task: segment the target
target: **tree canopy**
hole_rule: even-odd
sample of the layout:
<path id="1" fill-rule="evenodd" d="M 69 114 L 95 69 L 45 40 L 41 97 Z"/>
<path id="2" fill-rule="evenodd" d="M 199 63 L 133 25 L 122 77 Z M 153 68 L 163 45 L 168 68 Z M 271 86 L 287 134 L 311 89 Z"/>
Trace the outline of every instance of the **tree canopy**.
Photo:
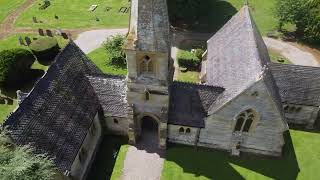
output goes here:
<path id="1" fill-rule="evenodd" d="M 0 134 L 0 175 L 1 179 L 20 180 L 40 180 L 38 179 L 48 180 L 53 179 L 56 171 L 54 167 L 53 161 L 44 154 L 37 154 L 39 155 L 34 154 L 31 146 L 16 146 L 13 144 L 5 131 L 1 131 Z"/>
<path id="2" fill-rule="evenodd" d="M 122 67 L 125 67 L 126 63 L 126 57 L 124 52 L 123 49 L 125 38 L 125 36 L 121 35 L 116 35 L 106 39 L 108 40 L 106 40 L 104 43 L 104 47 L 107 52 L 108 58 L 108 62 L 111 62 L 113 66 L 114 65 Z"/>
<path id="3" fill-rule="evenodd" d="M 296 30 L 297 35 L 302 37 L 305 41 L 316 43 L 320 43 L 320 0 L 278 0 L 277 9 L 277 15 L 279 18 L 279 28 L 282 29 L 283 25 L 287 23 L 295 24 Z"/>

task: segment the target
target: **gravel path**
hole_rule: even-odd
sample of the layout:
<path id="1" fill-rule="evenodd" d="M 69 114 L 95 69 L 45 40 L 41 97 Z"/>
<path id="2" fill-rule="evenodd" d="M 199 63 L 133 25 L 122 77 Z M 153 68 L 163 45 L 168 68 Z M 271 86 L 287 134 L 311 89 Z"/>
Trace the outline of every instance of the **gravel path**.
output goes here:
<path id="1" fill-rule="evenodd" d="M 80 33 L 75 41 L 76 44 L 87 54 L 96 49 L 99 48 L 106 39 L 107 37 L 112 36 L 118 34 L 125 34 L 127 33 L 127 29 L 104 29 L 102 30 L 93 30 Z"/>
<path id="2" fill-rule="evenodd" d="M 264 37 L 264 41 L 268 48 L 272 49 L 278 52 L 283 56 L 287 58 L 294 64 L 299 65 L 310 66 L 314 66 L 318 67 L 320 66 L 319 63 L 315 57 L 310 53 L 306 51 L 304 51 L 290 44 L 291 43 L 283 42 L 283 41 L 270 38 Z"/>
<path id="3" fill-rule="evenodd" d="M 160 180 L 163 166 L 164 158 L 164 151 L 158 149 L 157 138 L 157 131 L 149 131 L 143 133 L 139 142 L 136 146 L 130 146 L 127 153 L 125 158 L 124 163 L 123 173 L 121 179 L 124 180 Z"/>

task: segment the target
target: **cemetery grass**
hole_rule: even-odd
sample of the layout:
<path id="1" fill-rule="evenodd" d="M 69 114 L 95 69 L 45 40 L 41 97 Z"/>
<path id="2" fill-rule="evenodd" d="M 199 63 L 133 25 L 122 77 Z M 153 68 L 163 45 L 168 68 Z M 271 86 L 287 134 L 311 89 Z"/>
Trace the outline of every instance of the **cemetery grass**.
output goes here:
<path id="1" fill-rule="evenodd" d="M 199 83 L 199 75 L 200 73 L 196 71 L 192 71 L 182 72 L 181 71 L 178 73 L 177 80 L 177 81 L 186 82 L 195 83 Z"/>
<path id="2" fill-rule="evenodd" d="M 27 0 L 0 0 L 0 25 L 6 17 L 13 11 L 25 2 Z"/>
<path id="3" fill-rule="evenodd" d="M 184 18 L 178 19 L 178 23 L 190 25 L 185 29 L 200 32 L 215 32 L 219 30 L 235 13 L 243 7 L 245 1 L 233 0 L 226 1 L 214 0 L 200 0 L 200 6 L 195 10 L 191 12 L 187 9 L 182 9 L 178 7 L 176 2 L 180 0 L 170 0 L 168 2 L 170 18 L 171 22 L 174 18 L 175 14 L 179 14 Z M 252 15 L 262 35 L 266 35 L 268 32 L 273 31 L 277 29 L 278 19 L 275 14 L 276 0 L 250 0 L 249 3 Z M 192 17 L 195 17 L 198 16 L 197 20 L 193 20 Z M 184 25 L 179 26 L 181 29 Z M 185 18 L 190 17 L 192 18 Z M 197 24 L 194 23 L 197 22 Z"/>
<path id="4" fill-rule="evenodd" d="M 271 49 L 268 49 L 271 62 L 275 63 L 288 64 L 292 64 L 290 61 L 290 60 L 283 56 L 279 53 L 278 52 Z M 282 60 L 282 62 L 278 61 L 281 60 Z"/>
<path id="5" fill-rule="evenodd" d="M 127 69 L 111 65 L 111 62 L 108 61 L 108 55 L 106 50 L 102 47 L 101 47 L 88 54 L 88 56 L 103 72 L 107 74 L 120 75 L 126 75 L 127 73 Z"/>
<path id="6" fill-rule="evenodd" d="M 0 104 L 0 126 L 6 118 L 10 113 L 11 112 L 16 108 L 17 104 L 16 100 L 14 100 L 12 105 L 2 104 Z"/>
<path id="7" fill-rule="evenodd" d="M 195 180 L 224 179 L 242 180 L 244 179 L 253 180 L 280 179 L 290 180 L 293 179 L 303 180 L 307 179 L 312 180 L 318 179 L 320 175 L 320 171 L 317 170 L 320 165 L 320 134 L 294 130 L 290 130 L 290 135 L 287 133 L 283 157 L 279 158 L 258 157 L 250 155 L 245 155 L 239 158 L 235 157 L 231 157 L 229 153 L 215 150 L 208 150 L 200 148 L 196 151 L 195 148 L 191 147 L 176 145 L 169 146 L 166 152 L 166 158 L 164 165 L 161 180 L 168 180 L 182 179 Z"/>
<path id="8" fill-rule="evenodd" d="M 114 28 L 127 27 L 129 20 L 129 13 L 120 13 L 118 12 L 121 7 L 129 7 L 130 3 L 126 0 L 98 0 L 94 1 L 90 0 L 71 0 L 73 1 L 58 0 L 50 1 L 51 5 L 44 10 L 39 10 L 40 4 L 44 2 L 41 0 L 37 0 L 31 7 L 24 12 L 22 14 L 17 20 L 15 24 L 16 27 L 37 28 Z M 94 12 L 88 11 L 91 5 L 95 5 L 93 4 L 99 5 Z M 38 23 L 33 23 L 33 17 L 36 17 Z M 108 12 L 106 9 L 107 7 L 113 7 Z M 55 18 L 56 15 L 59 18 Z"/>

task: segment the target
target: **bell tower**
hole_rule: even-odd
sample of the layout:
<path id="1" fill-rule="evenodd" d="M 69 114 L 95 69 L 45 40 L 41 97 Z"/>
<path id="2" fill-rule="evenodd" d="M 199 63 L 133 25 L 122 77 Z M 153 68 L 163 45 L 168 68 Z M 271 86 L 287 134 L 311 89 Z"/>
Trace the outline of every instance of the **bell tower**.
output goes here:
<path id="1" fill-rule="evenodd" d="M 141 119 L 148 115 L 156 119 L 158 123 L 158 128 L 159 146 L 164 149 L 166 145 L 167 127 L 167 113 L 169 102 L 168 88 L 172 80 L 172 65 L 170 55 L 170 36 L 168 12 L 166 0 L 131 0 L 131 10 L 129 30 L 124 48 L 127 58 L 127 66 L 128 70 L 127 79 L 127 98 L 129 105 L 131 105 L 133 109 L 134 118 L 129 124 L 129 139 L 131 143 L 135 143 L 136 137 L 140 136 L 141 130 Z"/>

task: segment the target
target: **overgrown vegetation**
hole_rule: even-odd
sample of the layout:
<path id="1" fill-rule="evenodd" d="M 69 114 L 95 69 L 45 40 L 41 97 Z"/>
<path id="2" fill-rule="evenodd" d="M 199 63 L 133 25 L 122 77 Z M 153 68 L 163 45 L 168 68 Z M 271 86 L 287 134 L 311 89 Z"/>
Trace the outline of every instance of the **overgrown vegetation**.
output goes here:
<path id="1" fill-rule="evenodd" d="M 34 63 L 35 59 L 31 52 L 24 49 L 14 49 L 10 50 L 5 50 L 0 52 L 0 85 L 7 86 L 15 86 L 20 82 L 24 80 L 28 75 L 31 65 Z"/>
<path id="2" fill-rule="evenodd" d="M 202 54 L 205 52 L 201 49 L 195 49 L 191 51 L 185 50 L 179 50 L 177 54 L 177 59 L 180 67 L 183 67 L 188 69 L 189 70 L 195 70 L 199 68 L 201 62 L 202 56 Z"/>
<path id="3" fill-rule="evenodd" d="M 107 53 L 107 62 L 108 62 L 112 63 L 109 65 L 118 66 L 121 68 L 124 68 L 126 65 L 126 57 L 124 52 L 123 49 L 125 38 L 125 36 L 121 35 L 116 35 L 108 38 L 107 39 L 104 43 L 103 46 L 105 49 Z"/>
<path id="4" fill-rule="evenodd" d="M 30 146 L 15 146 L 3 130 L 0 130 L 0 179 L 9 180 L 9 179 L 16 180 L 41 180 L 39 179 L 48 180 L 53 179 L 55 175 L 56 170 L 54 167 L 53 160 L 49 158 L 43 154 L 39 154 L 37 155 L 33 154 L 33 148 Z"/>
<path id="5" fill-rule="evenodd" d="M 284 25 L 290 23 L 295 25 L 296 27 L 295 35 L 299 38 L 311 43 L 320 44 L 320 2 L 315 0 L 277 0 L 277 6 L 276 11 L 279 18 L 279 28 L 281 31 Z"/>
<path id="6" fill-rule="evenodd" d="M 51 37 L 45 37 L 36 40 L 31 43 L 29 47 L 30 49 L 34 54 L 37 58 L 38 61 L 42 64 L 46 65 L 53 61 L 56 56 L 59 52 L 60 48 L 56 39 Z"/>

